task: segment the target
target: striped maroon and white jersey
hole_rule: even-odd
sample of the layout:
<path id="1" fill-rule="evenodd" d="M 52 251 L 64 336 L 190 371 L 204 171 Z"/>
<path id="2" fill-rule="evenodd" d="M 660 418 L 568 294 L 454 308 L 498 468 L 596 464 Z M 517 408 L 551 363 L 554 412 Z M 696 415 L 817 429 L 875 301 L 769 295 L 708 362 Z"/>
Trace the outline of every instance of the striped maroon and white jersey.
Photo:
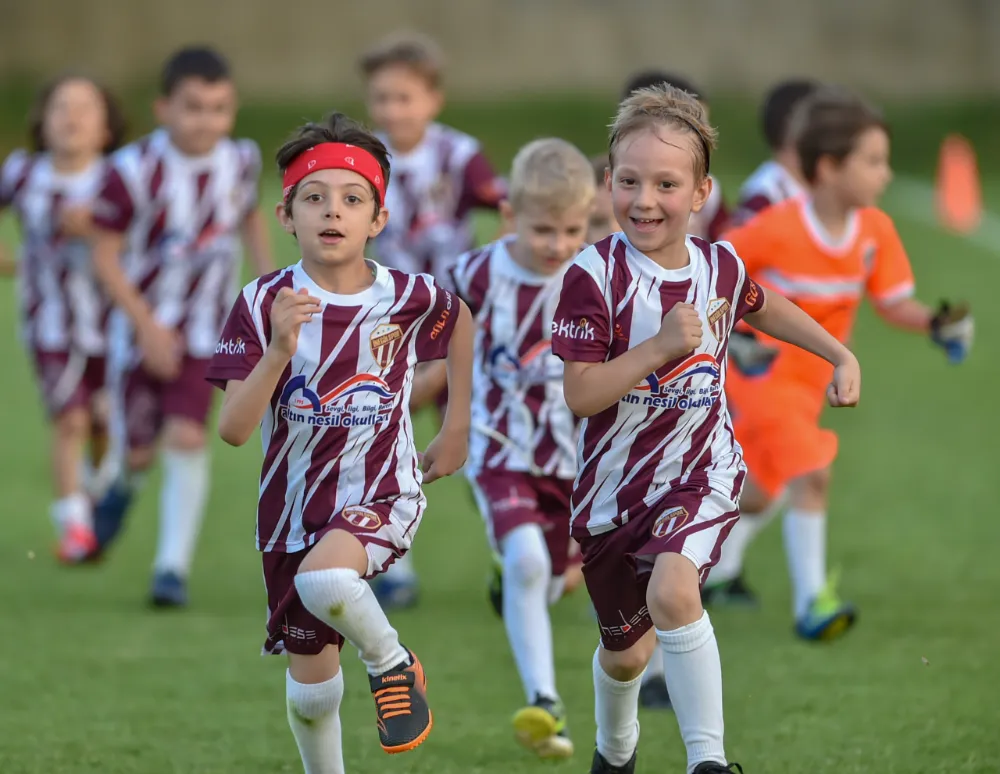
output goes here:
<path id="1" fill-rule="evenodd" d="M 474 474 L 483 469 L 496 469 L 573 479 L 576 473 L 576 419 L 566 404 L 563 392 L 563 363 L 551 350 L 552 325 L 565 269 L 554 275 L 540 275 L 516 263 L 507 249 L 508 238 L 461 256 L 450 271 L 453 285 L 474 314 L 476 325 L 472 417 L 473 425 L 466 473 Z"/>
<path id="2" fill-rule="evenodd" d="M 648 508 L 673 489 L 684 484 L 705 485 L 737 500 L 745 471 L 741 450 L 733 435 L 724 392 L 726 353 L 731 326 L 746 314 L 763 308 L 764 294 L 746 273 L 745 267 L 727 243 L 711 244 L 696 238 L 686 239 L 691 263 L 683 269 L 667 270 L 633 248 L 623 234 L 615 234 L 583 251 L 566 273 L 553 327 L 552 349 L 562 360 L 595 363 L 613 360 L 657 334 L 666 313 L 677 303 L 692 303 L 702 317 L 705 330 L 701 346 L 690 354 L 664 364 L 609 408 L 584 420 L 578 445 L 579 470 L 573 494 L 573 533 L 578 536 L 599 534 L 624 524 L 632 510 Z"/>
<path id="3" fill-rule="evenodd" d="M 784 200 L 798 196 L 805 190 L 795 177 L 782 165 L 774 160 L 766 160 L 746 180 L 740 190 L 739 202 L 733 216 L 733 225 L 741 225 L 763 210 Z"/>
<path id="4" fill-rule="evenodd" d="M 472 210 L 482 208 L 495 209 L 503 195 L 504 186 L 483 153 L 479 142 L 471 136 L 449 127 L 435 123 L 429 126 L 422 142 L 411 151 L 404 153 L 394 150 L 387 136 L 379 135 L 392 155 L 392 173 L 386 196 L 386 205 L 391 215 L 386 227 L 375 242 L 378 261 L 394 268 L 411 273 L 430 273 L 439 280 L 445 280 L 445 272 L 457 256 L 474 247 Z"/>
<path id="5" fill-rule="evenodd" d="M 105 330 L 109 306 L 93 274 L 90 249 L 85 240 L 70 238 L 61 233 L 59 221 L 65 207 L 79 205 L 88 205 L 98 192 L 104 172 L 103 160 L 75 174 L 66 174 L 55 171 L 48 154 L 30 154 L 25 151 L 14 151 L 0 169 L 0 209 L 10 206 L 19 221 L 21 233 L 20 259 L 18 268 L 22 334 L 26 344 L 37 350 L 51 352 L 78 352 L 87 356 L 101 356 L 105 349 Z"/>
<path id="6" fill-rule="evenodd" d="M 409 408 L 413 372 L 418 362 L 444 358 L 458 314 L 457 299 L 426 275 L 411 275 L 372 264 L 377 274 L 372 286 L 355 295 L 338 295 L 323 290 L 310 279 L 300 263 L 260 278 L 244 287 L 229 316 L 208 371 L 208 380 L 224 389 L 226 381 L 247 379 L 271 339 L 270 311 L 280 288 L 305 289 L 320 300 L 324 311 L 300 328 L 296 353 L 280 378 L 261 425 L 264 460 L 260 479 L 256 544 L 261 551 L 296 552 L 316 543 L 334 516 L 347 508 L 402 501 L 400 511 L 414 517 L 405 530 L 415 528 L 425 506 Z"/>
<path id="7" fill-rule="evenodd" d="M 201 358 L 212 356 L 227 312 L 239 287 L 240 228 L 249 213 L 256 209 L 261 160 L 258 146 L 251 140 L 222 139 L 212 152 L 202 157 L 188 157 L 174 147 L 162 128 L 114 153 L 94 210 L 94 222 L 101 228 L 125 234 L 123 262 L 128 277 L 143 293 L 161 324 L 181 331 L 190 356 Z"/>
<path id="8" fill-rule="evenodd" d="M 710 241 L 718 240 L 728 225 L 729 215 L 725 202 L 720 182 L 715 177 L 710 175 L 713 184 L 711 193 L 703 208 L 698 212 L 693 212 L 690 217 L 689 224 L 689 234 Z"/>

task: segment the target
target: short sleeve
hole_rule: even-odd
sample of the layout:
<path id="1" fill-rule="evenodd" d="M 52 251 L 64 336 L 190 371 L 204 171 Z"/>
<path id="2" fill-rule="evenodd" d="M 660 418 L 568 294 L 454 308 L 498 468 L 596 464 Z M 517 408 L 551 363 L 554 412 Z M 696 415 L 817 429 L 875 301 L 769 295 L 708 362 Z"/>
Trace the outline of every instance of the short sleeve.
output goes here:
<path id="1" fill-rule="evenodd" d="M 459 315 L 459 301 L 455 294 L 430 281 L 431 295 L 431 305 L 417 333 L 416 350 L 418 362 L 423 362 L 442 359 L 447 356 L 449 343 Z"/>
<path id="2" fill-rule="evenodd" d="M 466 304 L 469 308 L 473 316 L 478 315 L 483 305 L 489 280 L 489 249 L 485 248 L 461 256 L 447 269 L 446 273 L 450 286 Z"/>
<path id="3" fill-rule="evenodd" d="M 26 176 L 31 165 L 31 157 L 25 150 L 18 150 L 11 153 L 5 160 L 0 170 L 0 209 L 10 206 L 17 192 L 24 182 Z"/>
<path id="4" fill-rule="evenodd" d="M 753 275 L 758 274 L 767 267 L 776 250 L 770 237 L 767 222 L 768 218 L 753 218 L 750 222 L 726 232 L 723 238 L 730 246 L 730 250 L 742 260 L 748 274 Z"/>
<path id="5" fill-rule="evenodd" d="M 502 180 L 498 177 L 492 166 L 481 151 L 477 151 L 469 160 L 464 170 L 460 200 L 466 203 L 470 209 L 480 208 L 491 209 L 496 209 L 505 195 L 505 187 Z"/>
<path id="6" fill-rule="evenodd" d="M 772 203 L 770 199 L 764 194 L 757 193 L 741 198 L 735 210 L 731 219 L 732 225 L 737 226 L 744 224 L 750 221 L 754 216 L 768 208 Z"/>
<path id="7" fill-rule="evenodd" d="M 239 183 L 239 192 L 241 205 L 241 219 L 246 217 L 256 210 L 259 204 L 259 184 L 262 168 L 261 152 L 259 146 L 253 140 L 240 140 L 239 145 L 241 164 L 241 173 Z"/>
<path id="8" fill-rule="evenodd" d="M 214 385 L 224 390 L 228 381 L 235 380 L 246 380 L 262 356 L 263 350 L 245 294 L 241 293 L 233 307 L 223 329 L 220 339 L 208 367 L 207 380 Z"/>
<path id="9" fill-rule="evenodd" d="M 865 256 L 866 262 L 871 261 L 871 265 L 866 283 L 866 291 L 870 299 L 877 304 L 887 304 L 913 295 L 915 288 L 915 280 L 907 254 L 896 229 L 890 218 L 884 213 L 878 212 L 876 216 L 875 244 L 865 249 L 874 251 L 873 256 Z"/>
<path id="10" fill-rule="evenodd" d="M 764 289 L 751 278 L 749 274 L 745 274 L 742 285 L 736 298 L 734 322 L 743 319 L 746 315 L 761 311 L 764 307 L 766 299 Z"/>
<path id="11" fill-rule="evenodd" d="M 559 300 L 552 324 L 551 336 L 553 353 L 565 361 L 572 361 L 596 363 L 605 361 L 610 351 L 611 339 L 611 323 L 608 304 L 603 288 L 587 265 L 581 262 L 581 258 L 597 251 L 590 248 L 569 269 L 564 277 Z"/>
<path id="12" fill-rule="evenodd" d="M 100 229 L 120 233 L 127 231 L 133 220 L 135 213 L 135 203 L 120 171 L 114 165 L 108 165 L 101 188 L 92 205 L 92 222 Z"/>

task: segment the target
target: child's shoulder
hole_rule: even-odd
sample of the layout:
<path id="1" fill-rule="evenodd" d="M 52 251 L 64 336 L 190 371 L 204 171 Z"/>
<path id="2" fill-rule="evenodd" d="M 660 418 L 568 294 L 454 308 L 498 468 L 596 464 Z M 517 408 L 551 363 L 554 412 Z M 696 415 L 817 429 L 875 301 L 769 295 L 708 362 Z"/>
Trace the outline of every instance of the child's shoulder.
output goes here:
<path id="1" fill-rule="evenodd" d="M 883 234 L 887 231 L 895 232 L 895 224 L 891 217 L 885 211 L 880 208 L 872 206 L 860 209 L 858 213 L 862 228 L 877 234 Z"/>
<path id="2" fill-rule="evenodd" d="M 476 138 L 470 134 L 449 125 L 438 123 L 432 123 L 428 129 L 429 136 L 439 141 L 444 142 L 453 147 L 459 150 L 469 149 L 472 150 L 479 150 L 481 146 L 481 142 Z"/>
<path id="3" fill-rule="evenodd" d="M 283 287 L 293 288 L 294 282 L 294 266 L 287 266 L 275 270 L 251 281 L 244 286 L 241 292 L 241 296 L 252 309 L 254 305 L 261 304 L 268 299 L 272 300 Z"/>

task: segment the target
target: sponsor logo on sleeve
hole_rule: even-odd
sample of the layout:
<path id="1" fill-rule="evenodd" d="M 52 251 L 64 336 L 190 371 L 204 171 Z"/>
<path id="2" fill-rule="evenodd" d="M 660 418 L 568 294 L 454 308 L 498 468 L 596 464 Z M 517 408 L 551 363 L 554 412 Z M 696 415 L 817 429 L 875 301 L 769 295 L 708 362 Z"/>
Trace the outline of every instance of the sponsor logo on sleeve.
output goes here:
<path id="1" fill-rule="evenodd" d="M 220 340 L 215 349 L 215 353 L 220 355 L 241 356 L 246 354 L 246 344 L 242 337 L 237 337 Z"/>
<path id="2" fill-rule="evenodd" d="M 596 333 L 593 327 L 585 317 L 578 320 L 568 320 L 562 318 L 552 322 L 551 336 L 554 338 L 558 336 L 574 341 L 596 341 Z"/>

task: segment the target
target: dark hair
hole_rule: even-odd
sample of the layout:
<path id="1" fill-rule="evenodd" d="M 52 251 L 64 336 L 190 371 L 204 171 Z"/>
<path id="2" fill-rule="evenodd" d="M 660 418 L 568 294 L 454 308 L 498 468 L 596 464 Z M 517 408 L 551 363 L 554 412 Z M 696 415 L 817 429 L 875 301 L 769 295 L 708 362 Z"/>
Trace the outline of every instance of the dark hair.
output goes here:
<path id="1" fill-rule="evenodd" d="M 379 41 L 361 55 L 359 62 L 360 69 L 367 79 L 385 67 L 396 65 L 405 66 L 423 78 L 429 87 L 435 89 L 440 86 L 444 67 L 444 56 L 436 42 L 432 39 L 422 34 L 410 32 L 401 32 L 389 36 Z"/>
<path id="2" fill-rule="evenodd" d="M 700 101 L 707 104 L 708 100 L 703 90 L 696 87 L 693 82 L 683 76 L 658 70 L 644 70 L 632 75 L 626 83 L 620 101 L 623 101 L 638 89 L 661 86 L 665 84 L 669 85 L 693 95 Z"/>
<path id="3" fill-rule="evenodd" d="M 316 145 L 324 143 L 347 143 L 358 147 L 374 156 L 382 170 L 386 188 L 388 188 L 390 176 L 389 154 L 384 144 L 371 132 L 360 123 L 340 112 L 332 112 L 320 123 L 308 123 L 298 128 L 276 153 L 276 162 L 281 175 L 304 152 Z M 285 213 L 290 216 L 292 212 L 292 202 L 298 187 L 297 183 L 285 200 Z M 377 191 L 371 186 L 375 204 L 373 218 L 377 216 L 380 209 L 386 203 L 380 202 Z"/>
<path id="4" fill-rule="evenodd" d="M 854 150 L 859 136 L 871 128 L 881 128 L 888 133 L 888 127 L 881 112 L 853 93 L 839 88 L 823 87 L 815 91 L 801 102 L 794 114 L 791 127 L 803 175 L 809 184 L 815 182 L 819 161 L 824 157 L 831 157 L 839 164 Z"/>
<path id="5" fill-rule="evenodd" d="M 760 117 L 763 134 L 768 145 L 774 151 L 780 150 L 789 140 L 789 124 L 796 106 L 819 87 L 819 82 L 806 79 L 789 79 L 775 84 L 766 94 L 760 110 Z"/>
<path id="6" fill-rule="evenodd" d="M 176 51 L 165 63 L 162 69 L 160 87 L 162 96 L 170 96 L 185 79 L 196 78 L 212 83 L 231 79 L 231 72 L 227 60 L 216 50 L 207 46 L 190 46 Z"/>
<path id="7" fill-rule="evenodd" d="M 101 151 L 106 155 L 120 147 L 125 139 L 127 126 L 124 114 L 117 99 L 109 89 L 91 77 L 73 72 L 65 73 L 46 84 L 38 93 L 29 114 L 28 125 L 30 146 L 32 151 L 38 153 L 48 150 L 44 134 L 45 117 L 52 97 L 61 86 L 72 81 L 82 81 L 92 84 L 98 91 L 104 102 L 108 137 Z"/>

